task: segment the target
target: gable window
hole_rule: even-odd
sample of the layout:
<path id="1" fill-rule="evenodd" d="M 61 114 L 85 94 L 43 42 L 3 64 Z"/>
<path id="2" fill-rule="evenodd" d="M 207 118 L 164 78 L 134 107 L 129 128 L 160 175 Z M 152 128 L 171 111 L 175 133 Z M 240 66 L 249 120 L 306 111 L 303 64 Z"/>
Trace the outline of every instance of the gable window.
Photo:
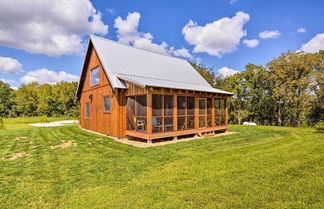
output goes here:
<path id="1" fill-rule="evenodd" d="M 103 98 L 104 102 L 104 112 L 106 113 L 110 112 L 110 96 L 106 96 Z"/>
<path id="2" fill-rule="evenodd" d="M 91 70 L 91 85 L 93 86 L 99 84 L 100 78 L 100 70 L 99 66 Z"/>
<path id="3" fill-rule="evenodd" d="M 90 119 L 90 103 L 86 103 L 86 114 L 85 118 L 88 119 Z"/>

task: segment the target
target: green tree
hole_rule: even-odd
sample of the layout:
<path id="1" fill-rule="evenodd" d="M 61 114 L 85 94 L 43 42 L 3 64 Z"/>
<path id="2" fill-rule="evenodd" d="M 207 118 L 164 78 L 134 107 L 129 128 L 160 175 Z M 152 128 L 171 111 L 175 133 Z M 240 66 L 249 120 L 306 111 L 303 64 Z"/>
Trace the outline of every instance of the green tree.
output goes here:
<path id="1" fill-rule="evenodd" d="M 233 75 L 226 78 L 227 88 L 225 89 L 230 89 L 232 93 L 234 93 L 233 97 L 229 99 L 229 117 L 231 122 L 234 123 L 241 124 L 243 120 L 249 117 L 250 113 L 248 110 L 248 107 L 249 103 L 247 97 L 247 89 L 245 84 L 244 74 L 242 73 L 237 73 Z"/>
<path id="2" fill-rule="evenodd" d="M 316 64 L 316 60 L 312 54 L 308 54 L 301 52 L 288 52 L 273 60 L 267 64 L 273 86 L 273 98 L 275 101 L 275 108 L 277 125 L 291 125 L 301 127 L 301 122 L 302 114 L 305 113 L 306 108 L 311 99 L 310 91 L 312 82 L 312 78 L 314 74 L 314 67 Z"/>
<path id="3" fill-rule="evenodd" d="M 27 116 L 34 116 L 38 115 L 37 108 L 38 110 L 39 98 L 38 91 L 39 85 L 37 82 L 33 82 L 29 84 L 24 84 L 19 87 L 17 91 L 15 91 L 15 99 L 17 111 L 22 115 Z"/>
<path id="4" fill-rule="evenodd" d="M 192 66 L 193 68 L 197 70 L 200 74 L 211 86 L 215 87 L 215 75 L 213 71 L 208 69 L 204 66 L 199 64 L 194 64 L 196 63 L 189 62 Z"/>
<path id="5" fill-rule="evenodd" d="M 0 82 L 0 117 L 9 117 L 13 109 L 14 103 L 13 99 L 14 97 L 13 89 L 10 88 L 10 85 L 1 81 Z"/>
<path id="6" fill-rule="evenodd" d="M 76 82 L 65 82 L 61 81 L 63 82 L 58 83 L 53 86 L 53 96 L 55 97 L 59 107 L 60 113 L 66 116 L 77 116 L 78 114 L 78 110 L 79 106 L 76 99 L 76 91 L 78 83 Z"/>

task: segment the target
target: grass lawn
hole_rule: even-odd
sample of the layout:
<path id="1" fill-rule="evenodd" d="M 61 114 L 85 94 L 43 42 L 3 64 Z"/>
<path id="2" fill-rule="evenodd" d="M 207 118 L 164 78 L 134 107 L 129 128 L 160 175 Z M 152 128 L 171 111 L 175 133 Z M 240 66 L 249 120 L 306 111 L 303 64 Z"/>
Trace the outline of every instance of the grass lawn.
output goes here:
<path id="1" fill-rule="evenodd" d="M 230 131 L 239 131 L 240 134 L 212 138 L 200 139 L 163 146 L 142 149 L 115 142 L 111 139 L 82 131 L 75 125 L 49 128 L 23 128 L 17 126 L 4 130 L 0 130 L 0 208 L 322 208 L 324 204 L 324 135 L 315 133 L 313 129 L 304 128 L 230 126 Z M 76 145 L 63 149 L 51 149 L 50 146 L 58 145 L 73 139 Z M 7 156 L 19 152 L 31 154 L 12 161 L 1 159 Z M 15 139 L 23 136 L 28 138 Z M 103 141 L 96 140 L 102 137 Z"/>
<path id="2" fill-rule="evenodd" d="M 25 128 L 29 128 L 33 127 L 28 125 L 28 124 L 35 123 L 41 123 L 41 117 L 19 117 L 15 118 L 3 118 L 3 121 L 5 124 L 6 129 L 12 129 Z M 75 118 L 69 118 L 62 116 L 60 117 L 50 117 L 48 118 L 48 122 L 60 121 L 65 120 L 75 120 Z"/>

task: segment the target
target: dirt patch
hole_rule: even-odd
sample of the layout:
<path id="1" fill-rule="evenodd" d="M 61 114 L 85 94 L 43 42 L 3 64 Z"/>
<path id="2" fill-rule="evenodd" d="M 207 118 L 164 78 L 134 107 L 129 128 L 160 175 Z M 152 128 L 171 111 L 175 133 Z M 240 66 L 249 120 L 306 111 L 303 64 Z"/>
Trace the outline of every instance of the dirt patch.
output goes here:
<path id="1" fill-rule="evenodd" d="M 126 139 L 127 138 L 121 139 L 116 139 L 116 141 L 126 144 L 131 145 L 137 147 L 144 148 L 156 146 L 161 146 L 169 144 L 172 144 L 185 141 L 189 141 L 201 138 L 211 138 L 223 136 L 228 135 L 237 134 L 240 132 L 226 132 L 222 133 L 218 133 L 213 136 L 203 137 L 198 137 L 182 138 L 184 139 L 166 141 L 153 143 L 149 143 L 137 141 Z"/>
<path id="2" fill-rule="evenodd" d="M 8 160 L 12 161 L 10 160 L 15 160 L 22 157 L 27 156 L 31 156 L 31 154 L 24 152 L 20 152 L 22 153 L 15 153 L 11 155 L 9 155 L 3 158 L 4 160 Z"/>
<path id="3" fill-rule="evenodd" d="M 76 143 L 72 140 L 65 142 L 59 145 L 50 146 L 51 149 L 55 149 L 60 148 L 62 149 L 67 148 L 72 146 L 76 146 Z"/>
<path id="4" fill-rule="evenodd" d="M 16 140 L 21 140 L 29 138 L 26 136 L 19 136 L 21 137 L 16 137 Z"/>
<path id="5" fill-rule="evenodd" d="M 31 149 L 35 149 L 41 146 L 39 145 L 35 145 L 31 147 Z"/>
<path id="6" fill-rule="evenodd" d="M 100 141 L 104 141 L 104 139 L 100 138 L 96 138 L 93 140 Z"/>

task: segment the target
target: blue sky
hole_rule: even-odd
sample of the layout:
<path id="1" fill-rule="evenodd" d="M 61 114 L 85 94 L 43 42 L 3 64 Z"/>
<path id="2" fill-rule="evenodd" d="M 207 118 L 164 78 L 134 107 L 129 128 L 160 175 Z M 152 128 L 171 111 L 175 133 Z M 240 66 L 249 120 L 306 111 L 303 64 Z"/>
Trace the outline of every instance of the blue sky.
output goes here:
<path id="1" fill-rule="evenodd" d="M 101 0 L 73 0 L 67 5 L 62 5 L 62 0 L 52 1 L 44 0 L 32 5 L 20 0 L 13 0 L 8 2 L 2 1 L 0 5 L 0 79 L 7 81 L 14 87 L 18 87 L 22 83 L 37 81 L 41 83 L 54 83 L 60 80 L 77 80 L 83 63 L 84 45 L 89 34 L 96 34 L 103 37 L 154 51 L 159 50 L 172 56 L 179 56 L 189 60 L 203 64 L 224 76 L 243 70 L 246 63 L 265 64 L 270 60 L 289 50 L 293 51 L 302 49 L 307 52 L 315 52 L 324 48 L 324 1 L 316 0 L 275 0 L 271 1 L 253 0 L 211 0 L 191 1 L 187 0 L 169 1 L 158 1 L 140 0 L 136 1 L 116 0 L 105 1 Z M 243 40 L 254 40 L 256 47 L 247 46 Z M 273 31 L 266 34 L 268 38 L 261 38 L 260 33 L 264 31 Z M 118 27 L 115 20 L 120 17 Z M 184 31 L 186 24 L 188 30 Z M 189 24 L 190 19 L 193 23 Z"/>

